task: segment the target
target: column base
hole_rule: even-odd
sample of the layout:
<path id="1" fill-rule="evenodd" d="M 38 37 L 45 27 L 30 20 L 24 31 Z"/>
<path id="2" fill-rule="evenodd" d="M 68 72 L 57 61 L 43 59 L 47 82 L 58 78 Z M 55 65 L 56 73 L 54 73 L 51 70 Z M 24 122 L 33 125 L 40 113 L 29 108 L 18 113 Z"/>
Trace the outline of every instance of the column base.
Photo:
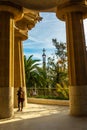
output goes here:
<path id="1" fill-rule="evenodd" d="M 70 86 L 70 94 L 69 92 L 70 96 L 70 114 L 74 116 L 87 116 L 87 86 Z"/>
<path id="2" fill-rule="evenodd" d="M 19 88 L 16 88 L 15 86 L 14 91 L 14 108 L 17 108 L 18 106 L 18 101 L 17 96 L 17 92 Z"/>
<path id="3" fill-rule="evenodd" d="M 23 87 L 25 94 L 25 96 L 24 107 L 28 106 L 27 105 L 27 94 L 26 87 Z"/>
<path id="4" fill-rule="evenodd" d="M 12 87 L 0 87 L 0 119 L 9 118 L 13 117 L 14 113 L 14 108 L 13 110 L 14 103 L 14 99 L 13 101 L 14 92 L 13 94 L 14 88 Z"/>

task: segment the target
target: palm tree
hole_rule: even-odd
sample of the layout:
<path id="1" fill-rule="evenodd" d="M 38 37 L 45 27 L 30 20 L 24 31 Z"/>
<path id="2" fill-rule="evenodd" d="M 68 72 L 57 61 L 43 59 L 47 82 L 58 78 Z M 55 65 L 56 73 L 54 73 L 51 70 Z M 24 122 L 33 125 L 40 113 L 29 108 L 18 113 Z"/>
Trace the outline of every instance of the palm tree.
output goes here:
<path id="1" fill-rule="evenodd" d="M 26 81 L 26 86 L 29 87 L 33 87 L 37 81 L 38 74 L 37 71 L 39 63 L 37 63 L 41 60 L 35 60 L 37 59 L 34 60 L 32 59 L 33 55 L 31 55 L 31 57 L 30 55 L 28 59 L 27 60 L 25 55 L 24 57 L 25 69 Z"/>
<path id="2" fill-rule="evenodd" d="M 39 78 L 38 76 L 39 82 L 39 87 L 44 88 L 48 87 L 47 86 L 47 75 L 46 70 L 45 70 L 42 68 L 38 67 L 38 72 Z"/>
<path id="3" fill-rule="evenodd" d="M 45 69 L 44 71 L 43 68 L 39 67 L 39 63 L 37 63 L 41 60 L 34 59 L 36 60 L 32 59 L 33 55 L 31 55 L 27 60 L 25 55 L 24 58 L 25 68 L 26 82 L 26 86 L 30 88 L 33 87 L 31 88 L 36 88 L 34 87 L 39 88 L 43 88 L 47 86 L 47 77 Z"/>

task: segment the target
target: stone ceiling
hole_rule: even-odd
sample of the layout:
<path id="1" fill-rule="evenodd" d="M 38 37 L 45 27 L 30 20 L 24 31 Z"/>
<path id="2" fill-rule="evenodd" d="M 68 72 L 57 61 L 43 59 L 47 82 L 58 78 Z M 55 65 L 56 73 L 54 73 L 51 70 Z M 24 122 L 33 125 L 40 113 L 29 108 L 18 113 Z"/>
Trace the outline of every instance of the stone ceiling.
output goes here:
<path id="1" fill-rule="evenodd" d="M 75 2 L 79 3 L 78 2 L 84 3 L 83 2 L 85 3 L 86 0 L 0 0 L 1 1 L 6 1 L 14 3 L 19 5 L 25 8 L 30 9 L 41 11 L 44 12 L 42 11 L 46 12 L 44 11 L 48 12 L 52 11 L 50 12 L 55 12 L 57 5 L 60 6 L 62 4 L 68 3 L 69 2 L 73 2 L 71 3 Z"/>
<path id="2" fill-rule="evenodd" d="M 37 10 L 39 11 L 40 10 L 44 11 L 42 10 L 45 10 L 52 9 L 56 7 L 58 1 L 61 1 L 59 0 L 0 0 L 3 1 L 8 1 L 19 5 L 24 7 L 25 8 Z"/>

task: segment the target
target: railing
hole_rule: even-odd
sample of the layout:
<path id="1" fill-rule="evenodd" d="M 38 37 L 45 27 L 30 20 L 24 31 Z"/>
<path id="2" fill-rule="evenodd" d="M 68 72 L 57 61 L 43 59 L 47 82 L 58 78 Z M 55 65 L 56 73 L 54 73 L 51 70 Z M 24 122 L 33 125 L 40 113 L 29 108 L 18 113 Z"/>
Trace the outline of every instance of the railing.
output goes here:
<path id="1" fill-rule="evenodd" d="M 63 87 L 61 91 L 57 89 L 53 88 L 48 89 L 50 88 L 38 88 L 34 89 L 28 88 L 27 91 L 27 96 L 30 97 L 42 98 L 49 99 L 69 99 L 69 89 L 67 89 L 69 88 L 65 89 Z"/>

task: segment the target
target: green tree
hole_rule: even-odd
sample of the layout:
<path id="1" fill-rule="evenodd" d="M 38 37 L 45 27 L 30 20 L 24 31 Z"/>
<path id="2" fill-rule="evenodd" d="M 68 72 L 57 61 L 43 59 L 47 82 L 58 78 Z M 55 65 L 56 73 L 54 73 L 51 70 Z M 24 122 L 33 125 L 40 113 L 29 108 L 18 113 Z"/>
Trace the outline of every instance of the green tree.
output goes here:
<path id="1" fill-rule="evenodd" d="M 36 82 L 38 81 L 37 78 L 38 80 L 38 75 L 37 71 L 39 63 L 37 63 L 41 60 L 34 60 L 32 59 L 33 55 L 29 56 L 28 60 L 25 55 L 24 58 L 25 68 L 26 82 L 26 86 L 29 87 L 34 87 Z"/>
<path id="2" fill-rule="evenodd" d="M 42 88 L 46 88 L 48 84 L 47 75 L 46 70 L 45 70 L 41 67 L 38 68 L 39 80 L 39 87 Z"/>
<path id="3" fill-rule="evenodd" d="M 62 84 L 62 82 L 65 82 L 68 86 L 68 75 L 67 60 L 67 56 L 66 43 L 59 42 L 61 43 L 57 42 L 57 40 L 56 39 L 52 39 L 53 43 L 53 44 L 56 48 L 56 50 L 55 54 L 52 58 L 50 57 L 48 58 L 47 69 L 47 74 L 50 81 L 49 84 L 53 87 L 55 87 L 57 83 Z"/>
<path id="4" fill-rule="evenodd" d="M 60 74 L 59 73 L 60 80 L 61 78 L 61 83 L 64 82 L 68 85 L 68 64 L 67 60 L 68 62 L 67 55 L 67 48 L 66 43 L 61 42 L 57 42 L 57 40 L 56 39 L 52 39 L 53 44 L 56 48 L 56 49 L 55 53 L 58 60 L 57 62 Z"/>
<path id="5" fill-rule="evenodd" d="M 25 55 L 24 58 L 25 68 L 26 82 L 26 86 L 30 88 L 32 87 L 35 88 L 36 87 L 37 88 L 42 87 L 43 88 L 47 86 L 47 75 L 45 70 L 42 69 L 44 68 L 39 67 L 39 62 L 40 60 L 35 59 L 37 60 L 32 59 L 33 55 L 31 55 L 27 60 Z"/>
<path id="6" fill-rule="evenodd" d="M 56 39 L 52 39 L 53 44 L 56 48 L 56 49 L 55 53 L 57 58 L 58 58 L 58 62 L 62 70 L 65 70 L 67 66 L 67 50 L 66 43 L 61 42 L 57 42 L 57 40 Z"/>

